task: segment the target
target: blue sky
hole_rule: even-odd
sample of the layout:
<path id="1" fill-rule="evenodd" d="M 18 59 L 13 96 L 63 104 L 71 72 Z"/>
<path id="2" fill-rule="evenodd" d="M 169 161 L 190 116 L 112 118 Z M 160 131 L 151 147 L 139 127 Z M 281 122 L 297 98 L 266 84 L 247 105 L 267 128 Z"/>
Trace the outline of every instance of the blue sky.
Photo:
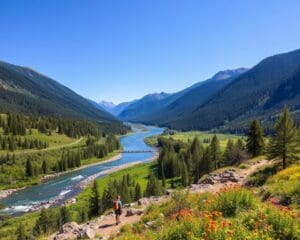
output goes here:
<path id="1" fill-rule="evenodd" d="M 207 78 L 220 70 L 241 67 L 251 67 L 267 56 L 300 48 L 300 1 L 278 0 L 194 0 L 177 1 L 173 0 L 109 0 L 105 1 L 77 0 L 2 0 L 1 4 L 0 25 L 0 59 L 9 62 L 33 68 L 64 84 L 82 95 L 97 101 L 104 99 L 117 103 L 140 97 L 148 93 L 164 91 L 173 92 L 182 89 Z"/>

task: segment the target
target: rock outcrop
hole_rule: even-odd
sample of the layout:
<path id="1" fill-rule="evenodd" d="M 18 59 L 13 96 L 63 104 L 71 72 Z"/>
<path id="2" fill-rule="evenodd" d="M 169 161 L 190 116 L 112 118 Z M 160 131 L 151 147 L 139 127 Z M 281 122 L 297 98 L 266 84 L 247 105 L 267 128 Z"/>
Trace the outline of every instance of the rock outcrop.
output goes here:
<path id="1" fill-rule="evenodd" d="M 208 184 L 213 185 L 219 183 L 225 183 L 230 182 L 237 183 L 240 179 L 239 173 L 238 175 L 235 170 L 236 169 L 229 169 L 222 172 L 216 173 L 215 173 L 207 175 L 199 180 L 198 184 Z"/>

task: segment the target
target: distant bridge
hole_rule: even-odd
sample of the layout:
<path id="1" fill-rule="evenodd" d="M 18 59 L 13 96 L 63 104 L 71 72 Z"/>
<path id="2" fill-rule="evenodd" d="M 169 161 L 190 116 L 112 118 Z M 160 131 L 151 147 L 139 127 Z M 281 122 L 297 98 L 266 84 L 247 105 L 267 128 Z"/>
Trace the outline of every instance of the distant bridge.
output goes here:
<path id="1" fill-rule="evenodd" d="M 122 150 L 118 152 L 121 153 L 155 153 L 153 154 L 158 153 L 160 152 L 157 150 Z"/>

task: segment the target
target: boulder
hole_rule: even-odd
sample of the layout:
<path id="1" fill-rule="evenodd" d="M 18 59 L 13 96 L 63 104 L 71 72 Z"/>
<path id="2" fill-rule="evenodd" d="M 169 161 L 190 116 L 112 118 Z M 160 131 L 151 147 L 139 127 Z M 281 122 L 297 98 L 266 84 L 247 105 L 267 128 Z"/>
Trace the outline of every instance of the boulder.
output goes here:
<path id="1" fill-rule="evenodd" d="M 84 230 L 82 235 L 81 236 L 82 238 L 93 239 L 94 239 L 96 234 L 94 230 L 95 229 L 93 229 L 89 227 L 88 228 Z"/>
<path id="2" fill-rule="evenodd" d="M 69 222 L 71 223 L 67 223 L 62 226 L 60 230 L 60 233 L 77 232 L 80 231 L 80 226 L 75 222 Z"/>
<path id="3" fill-rule="evenodd" d="M 140 209 L 134 209 L 130 208 L 132 209 L 128 209 L 125 216 L 127 217 L 135 215 L 140 215 L 144 213 L 144 210 Z"/>
<path id="4" fill-rule="evenodd" d="M 70 205 L 71 204 L 75 204 L 76 202 L 76 198 L 72 198 L 67 200 L 66 199 L 65 204 Z"/>
<path id="5" fill-rule="evenodd" d="M 155 221 L 149 221 L 143 225 L 147 228 L 148 228 L 152 227 L 155 223 Z"/>
<path id="6" fill-rule="evenodd" d="M 142 198 L 138 200 L 138 205 L 146 206 L 150 204 L 150 200 L 147 198 Z"/>
<path id="7" fill-rule="evenodd" d="M 166 195 L 170 195 L 175 191 L 172 189 L 167 189 L 166 191 Z"/>

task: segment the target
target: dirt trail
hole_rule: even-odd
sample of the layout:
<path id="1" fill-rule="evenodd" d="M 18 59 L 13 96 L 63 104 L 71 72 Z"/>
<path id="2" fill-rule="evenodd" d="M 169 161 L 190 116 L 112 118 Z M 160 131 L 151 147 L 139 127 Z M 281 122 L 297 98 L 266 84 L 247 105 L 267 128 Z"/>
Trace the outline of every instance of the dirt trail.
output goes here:
<path id="1" fill-rule="evenodd" d="M 101 239 L 108 239 L 111 235 L 116 234 L 120 231 L 121 227 L 127 224 L 133 224 L 141 220 L 143 214 L 139 215 L 126 216 L 127 211 L 131 207 L 124 207 L 124 211 L 120 218 L 121 222 L 119 225 L 115 225 L 115 217 L 112 213 L 106 216 L 102 216 L 96 219 L 91 221 L 87 224 L 80 225 L 83 228 L 89 228 L 93 229 L 97 236 L 101 236 Z M 262 160 L 258 162 L 251 165 L 246 169 L 237 170 L 237 174 L 240 176 L 239 181 L 233 184 L 241 185 L 245 184 L 247 178 L 258 169 L 266 166 L 272 163 L 272 161 Z M 191 188 L 191 193 L 203 192 L 208 191 L 213 192 L 217 192 L 221 189 L 227 186 L 232 184 L 228 182 L 226 183 L 217 183 L 213 185 L 205 184 L 210 186 L 204 186 L 197 189 L 193 191 Z M 160 202 L 169 198 L 169 196 L 164 196 L 158 200 L 157 199 L 153 202 Z M 148 201 L 148 203 L 142 205 L 143 209 L 146 209 L 152 201 Z M 70 238 L 55 238 L 58 239 L 72 239 Z"/>
<path id="2" fill-rule="evenodd" d="M 274 162 L 272 161 L 267 160 L 263 159 L 265 160 L 260 160 L 260 161 L 251 165 L 246 169 L 242 169 L 238 171 L 238 174 L 240 177 L 239 181 L 237 183 L 233 183 L 236 185 L 240 185 L 241 186 L 246 184 L 247 178 L 259 169 L 266 166 Z M 221 191 L 219 190 L 229 185 L 232 185 L 232 183 L 226 182 L 228 183 L 218 183 L 214 185 L 212 185 L 212 188 L 207 190 L 215 193 Z"/>

